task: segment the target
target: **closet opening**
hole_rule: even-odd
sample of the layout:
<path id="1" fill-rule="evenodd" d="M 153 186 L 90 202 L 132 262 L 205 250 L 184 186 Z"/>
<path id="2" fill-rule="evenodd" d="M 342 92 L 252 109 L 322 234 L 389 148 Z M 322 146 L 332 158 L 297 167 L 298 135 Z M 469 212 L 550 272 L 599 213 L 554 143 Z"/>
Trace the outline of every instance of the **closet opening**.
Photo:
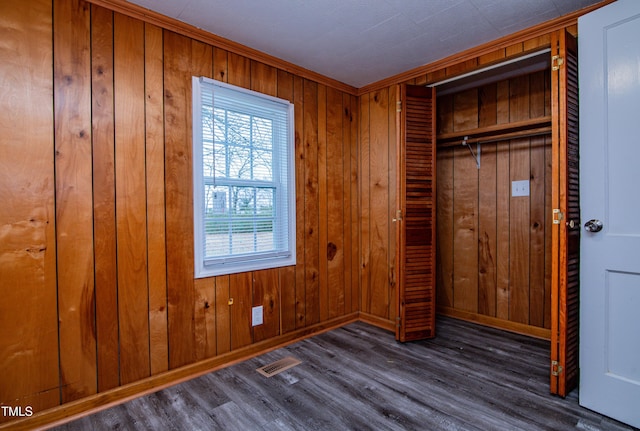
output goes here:
<path id="1" fill-rule="evenodd" d="M 552 213 L 552 152 L 551 49 L 545 49 L 430 85 L 436 87 L 436 197 L 436 301 L 437 313 L 550 340 L 551 316 L 552 240 L 552 220 L 547 215 Z"/>
<path id="2" fill-rule="evenodd" d="M 551 33 L 551 50 L 525 57 L 533 66 L 508 71 L 500 67 L 492 67 L 439 84 L 445 90 L 406 84 L 399 86 L 397 157 L 397 193 L 396 266 L 398 273 L 396 338 L 402 341 L 402 333 L 425 331 L 424 338 L 435 334 L 435 313 L 550 340 L 550 393 L 564 396 L 576 386 L 578 374 L 580 230 L 577 41 L 566 29 Z M 517 62 L 508 62 L 508 68 L 524 65 Z"/>

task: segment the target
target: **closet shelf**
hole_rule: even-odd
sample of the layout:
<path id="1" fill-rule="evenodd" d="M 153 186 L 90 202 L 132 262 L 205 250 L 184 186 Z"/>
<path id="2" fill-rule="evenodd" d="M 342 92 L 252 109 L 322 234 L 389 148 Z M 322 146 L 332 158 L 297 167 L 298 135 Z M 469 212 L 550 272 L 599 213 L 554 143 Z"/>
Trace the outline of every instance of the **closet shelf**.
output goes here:
<path id="1" fill-rule="evenodd" d="M 455 132 L 439 134 L 436 137 L 438 147 L 446 147 L 455 145 L 459 145 L 463 142 L 469 143 L 488 142 L 492 142 L 551 133 L 551 116 L 547 116 L 521 121 L 495 125 Z"/>

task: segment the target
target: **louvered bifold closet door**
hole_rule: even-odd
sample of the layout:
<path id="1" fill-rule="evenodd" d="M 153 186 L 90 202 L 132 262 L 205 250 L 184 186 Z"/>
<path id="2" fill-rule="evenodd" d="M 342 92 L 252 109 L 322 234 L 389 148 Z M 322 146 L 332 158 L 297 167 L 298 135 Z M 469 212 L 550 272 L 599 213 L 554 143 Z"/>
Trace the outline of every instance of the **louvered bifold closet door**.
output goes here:
<path id="1" fill-rule="evenodd" d="M 420 86 L 402 85 L 400 89 L 399 113 L 398 162 L 397 173 L 398 195 L 398 211 L 396 215 L 398 286 L 398 321 L 396 332 L 396 339 L 403 342 L 433 337 L 435 333 L 435 207 L 435 89 Z"/>
<path id="2" fill-rule="evenodd" d="M 552 42 L 552 66 L 553 172 L 554 176 L 552 198 L 557 211 L 554 216 L 553 243 L 552 251 L 553 257 L 551 307 L 551 347 L 550 392 L 564 397 L 577 386 L 579 369 L 578 358 L 579 315 L 580 231 L 581 227 L 579 197 L 579 134 L 578 89 L 578 55 L 576 38 L 563 30 L 553 33 Z"/>

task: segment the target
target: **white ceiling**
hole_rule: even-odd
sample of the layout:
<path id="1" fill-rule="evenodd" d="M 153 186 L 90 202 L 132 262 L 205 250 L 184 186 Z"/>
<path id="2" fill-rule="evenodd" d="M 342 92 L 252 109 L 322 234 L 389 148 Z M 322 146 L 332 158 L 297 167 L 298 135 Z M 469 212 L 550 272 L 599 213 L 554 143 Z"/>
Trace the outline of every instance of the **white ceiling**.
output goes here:
<path id="1" fill-rule="evenodd" d="M 128 0 L 131 2 L 236 42 L 358 88 L 435 61 L 467 49 L 552 19 L 599 2 L 599 0 Z"/>

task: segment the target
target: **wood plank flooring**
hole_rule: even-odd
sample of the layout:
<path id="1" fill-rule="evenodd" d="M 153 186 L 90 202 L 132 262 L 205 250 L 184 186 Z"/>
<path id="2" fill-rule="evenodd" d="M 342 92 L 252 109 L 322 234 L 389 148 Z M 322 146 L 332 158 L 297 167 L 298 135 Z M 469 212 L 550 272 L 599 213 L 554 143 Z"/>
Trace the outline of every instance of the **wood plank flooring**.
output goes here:
<path id="1" fill-rule="evenodd" d="M 313 337 L 181 384 L 60 426 L 58 430 L 388 430 L 598 430 L 614 431 L 635 429 L 578 406 L 576 390 L 565 399 L 549 395 L 548 376 L 549 348 L 548 342 L 448 318 L 438 318 L 437 337 L 433 340 L 399 344 L 388 331 L 359 322 Z M 301 364 L 268 378 L 258 373 L 256 369 L 287 356 L 295 356 Z"/>

